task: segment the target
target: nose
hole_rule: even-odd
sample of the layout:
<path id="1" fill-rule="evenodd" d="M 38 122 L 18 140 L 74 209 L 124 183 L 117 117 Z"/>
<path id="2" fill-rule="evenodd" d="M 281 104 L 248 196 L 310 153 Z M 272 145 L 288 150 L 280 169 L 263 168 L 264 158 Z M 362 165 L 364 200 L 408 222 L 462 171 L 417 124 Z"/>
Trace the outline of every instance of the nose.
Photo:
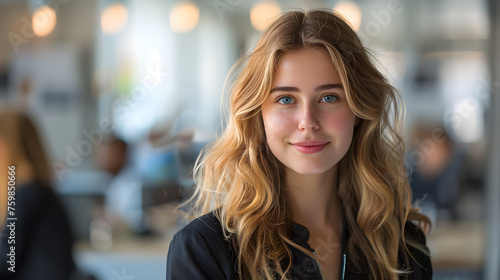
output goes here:
<path id="1" fill-rule="evenodd" d="M 320 126 L 317 114 L 317 109 L 310 105 L 305 105 L 301 110 L 299 116 L 298 126 L 299 130 L 317 130 L 321 127 Z"/>

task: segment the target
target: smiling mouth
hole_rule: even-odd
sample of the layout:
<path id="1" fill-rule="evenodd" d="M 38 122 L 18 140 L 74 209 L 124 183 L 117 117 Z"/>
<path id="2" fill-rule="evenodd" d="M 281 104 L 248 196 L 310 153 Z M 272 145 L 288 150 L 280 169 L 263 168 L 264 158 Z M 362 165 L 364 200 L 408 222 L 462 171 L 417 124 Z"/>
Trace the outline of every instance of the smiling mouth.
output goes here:
<path id="1" fill-rule="evenodd" d="M 323 150 L 330 142 L 318 141 L 303 141 L 305 142 L 301 142 L 291 143 L 291 145 L 299 152 L 305 154 L 312 154 L 317 153 Z"/>

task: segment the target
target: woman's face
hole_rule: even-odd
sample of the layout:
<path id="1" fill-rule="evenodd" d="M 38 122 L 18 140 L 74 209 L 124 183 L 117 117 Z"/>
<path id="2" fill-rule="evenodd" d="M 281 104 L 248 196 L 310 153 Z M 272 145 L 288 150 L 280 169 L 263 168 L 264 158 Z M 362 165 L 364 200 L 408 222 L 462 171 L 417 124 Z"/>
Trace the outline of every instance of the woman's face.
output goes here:
<path id="1" fill-rule="evenodd" d="M 349 107 L 346 98 L 338 73 L 332 64 L 330 56 L 323 50 L 316 48 L 304 48 L 297 51 L 284 53 L 280 58 L 270 92 L 262 107 L 262 114 L 267 142 L 274 156 L 289 169 L 301 174 L 322 174 L 336 165 L 346 153 L 351 145 L 356 117 Z"/>

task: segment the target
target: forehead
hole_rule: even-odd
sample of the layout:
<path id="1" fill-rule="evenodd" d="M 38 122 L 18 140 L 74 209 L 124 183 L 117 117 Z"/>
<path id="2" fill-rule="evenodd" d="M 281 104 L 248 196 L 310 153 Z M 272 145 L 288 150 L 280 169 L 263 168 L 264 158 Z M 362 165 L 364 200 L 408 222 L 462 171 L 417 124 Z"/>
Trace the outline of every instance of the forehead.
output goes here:
<path id="1" fill-rule="evenodd" d="M 316 85 L 322 83 L 340 83 L 339 75 L 334 65 L 330 56 L 326 50 L 319 48 L 303 48 L 299 50 L 289 51 L 282 54 L 279 59 L 274 75 L 273 86 L 294 85 L 292 86 L 309 85 Z"/>

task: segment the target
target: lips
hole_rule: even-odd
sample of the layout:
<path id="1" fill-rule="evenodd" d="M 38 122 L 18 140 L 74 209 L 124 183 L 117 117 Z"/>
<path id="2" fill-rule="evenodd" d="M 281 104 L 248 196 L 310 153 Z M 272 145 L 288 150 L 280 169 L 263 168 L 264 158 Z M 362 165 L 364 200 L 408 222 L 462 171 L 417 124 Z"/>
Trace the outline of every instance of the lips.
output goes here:
<path id="1" fill-rule="evenodd" d="M 301 141 L 303 142 L 299 142 L 291 143 L 291 144 L 298 152 L 306 154 L 312 154 L 317 153 L 323 150 L 330 142 L 320 141 Z"/>

